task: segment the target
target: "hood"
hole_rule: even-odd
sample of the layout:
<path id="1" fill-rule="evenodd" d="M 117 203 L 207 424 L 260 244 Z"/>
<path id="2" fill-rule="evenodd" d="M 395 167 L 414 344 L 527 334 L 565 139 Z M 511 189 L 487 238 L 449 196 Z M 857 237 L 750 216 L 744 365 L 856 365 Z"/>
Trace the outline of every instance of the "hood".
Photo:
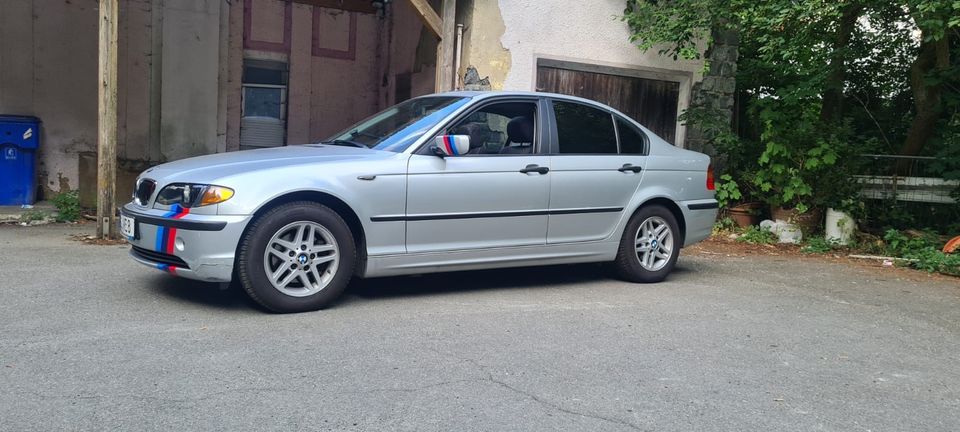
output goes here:
<path id="1" fill-rule="evenodd" d="M 351 161 L 384 159 L 394 157 L 398 153 L 368 149 L 317 144 L 309 144 L 222 153 L 189 158 L 159 165 L 142 172 L 141 177 L 154 179 L 163 184 L 174 182 L 210 183 L 222 178 L 242 174 L 301 165 L 325 163 L 333 164 Z"/>

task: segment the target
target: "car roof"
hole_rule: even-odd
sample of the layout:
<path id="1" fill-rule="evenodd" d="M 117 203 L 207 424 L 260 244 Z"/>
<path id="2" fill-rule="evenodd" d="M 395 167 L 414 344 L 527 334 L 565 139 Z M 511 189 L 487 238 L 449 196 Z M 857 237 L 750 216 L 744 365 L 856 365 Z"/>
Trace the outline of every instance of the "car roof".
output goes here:
<path id="1" fill-rule="evenodd" d="M 603 106 L 609 109 L 610 107 L 597 101 L 574 96 L 555 93 L 531 91 L 451 91 L 447 92 L 424 95 L 424 97 L 435 96 L 443 96 L 466 97 L 479 100 L 497 97 L 524 96 L 527 97 L 547 97 L 557 99 L 561 99 L 586 103 Z"/>

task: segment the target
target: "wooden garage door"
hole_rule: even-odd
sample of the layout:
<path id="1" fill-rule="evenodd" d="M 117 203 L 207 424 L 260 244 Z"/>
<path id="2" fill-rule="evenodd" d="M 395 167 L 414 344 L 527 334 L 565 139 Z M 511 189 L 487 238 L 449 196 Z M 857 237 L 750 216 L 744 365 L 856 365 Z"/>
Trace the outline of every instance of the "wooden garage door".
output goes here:
<path id="1" fill-rule="evenodd" d="M 647 79 L 610 74 L 573 70 L 549 66 L 539 66 L 537 73 L 537 90 L 581 97 L 604 103 L 620 111 L 634 119 L 668 142 L 675 144 L 678 109 L 679 82 Z"/>

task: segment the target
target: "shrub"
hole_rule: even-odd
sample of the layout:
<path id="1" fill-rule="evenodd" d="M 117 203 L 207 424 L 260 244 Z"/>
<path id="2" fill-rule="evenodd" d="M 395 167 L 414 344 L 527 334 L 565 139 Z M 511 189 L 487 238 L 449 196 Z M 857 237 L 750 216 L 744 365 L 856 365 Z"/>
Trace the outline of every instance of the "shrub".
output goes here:
<path id="1" fill-rule="evenodd" d="M 57 222 L 73 222 L 79 220 L 81 216 L 80 212 L 81 212 L 79 201 L 79 191 L 70 191 L 57 194 L 52 200 L 58 211 Z"/>

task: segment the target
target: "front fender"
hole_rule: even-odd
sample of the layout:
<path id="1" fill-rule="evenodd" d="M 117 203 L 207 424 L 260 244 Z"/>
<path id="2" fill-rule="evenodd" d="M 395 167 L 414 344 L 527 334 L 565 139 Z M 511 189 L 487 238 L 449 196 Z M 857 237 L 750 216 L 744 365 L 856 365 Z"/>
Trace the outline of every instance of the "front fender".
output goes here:
<path id="1" fill-rule="evenodd" d="M 358 217 L 366 235 L 368 255 L 375 255 L 405 252 L 405 233 L 403 222 L 371 222 L 371 216 L 381 214 L 403 214 L 405 209 L 406 187 L 405 162 L 399 161 L 395 164 L 370 163 L 365 166 L 346 164 L 352 166 L 331 166 L 317 165 L 306 170 L 280 169 L 222 179 L 219 183 L 235 189 L 235 197 L 220 205 L 218 212 L 223 215 L 253 215 L 262 210 L 283 196 L 305 192 L 317 192 L 335 197 L 349 206 Z"/>

